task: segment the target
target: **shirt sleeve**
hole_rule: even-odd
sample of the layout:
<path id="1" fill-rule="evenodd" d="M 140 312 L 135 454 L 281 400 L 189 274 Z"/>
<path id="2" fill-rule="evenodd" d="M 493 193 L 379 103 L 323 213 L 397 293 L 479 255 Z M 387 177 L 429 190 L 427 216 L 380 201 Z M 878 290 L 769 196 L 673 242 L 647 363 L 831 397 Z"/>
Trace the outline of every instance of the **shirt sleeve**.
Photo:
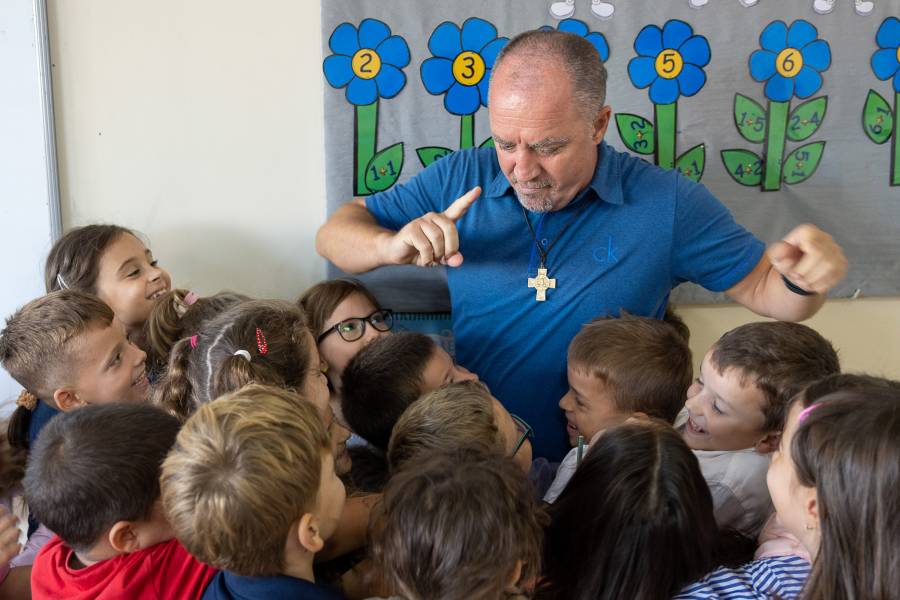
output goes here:
<path id="1" fill-rule="evenodd" d="M 468 173 L 467 162 L 470 157 L 464 152 L 456 152 L 436 161 L 405 182 L 394 186 L 384 192 L 376 193 L 366 198 L 366 207 L 380 226 L 397 231 L 411 221 L 429 212 L 441 212 L 459 196 L 459 182 L 464 181 Z"/>
<path id="2" fill-rule="evenodd" d="M 676 181 L 676 202 L 672 254 L 672 272 L 674 285 L 687 281 L 694 282 L 713 292 L 722 292 L 732 287 L 748 275 L 759 262 L 765 250 L 765 245 L 749 231 L 735 222 L 729 210 L 701 184 L 679 177 Z"/>
<path id="3" fill-rule="evenodd" d="M 551 504 L 555 502 L 564 490 L 577 468 L 577 448 L 572 448 L 560 464 L 553 481 L 543 498 L 544 502 Z M 585 445 L 582 453 L 586 454 L 589 446 Z"/>

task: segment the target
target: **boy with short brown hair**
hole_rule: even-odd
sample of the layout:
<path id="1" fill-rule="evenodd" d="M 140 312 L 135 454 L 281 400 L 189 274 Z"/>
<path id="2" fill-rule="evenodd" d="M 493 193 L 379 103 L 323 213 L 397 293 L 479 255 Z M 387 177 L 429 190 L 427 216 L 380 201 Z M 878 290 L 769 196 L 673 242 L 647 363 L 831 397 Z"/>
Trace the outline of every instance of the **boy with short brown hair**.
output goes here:
<path id="1" fill-rule="evenodd" d="M 163 502 L 177 536 L 194 555 L 205 562 L 223 570 L 211 581 L 202 598 L 210 600 L 287 597 L 306 599 L 340 599 L 344 596 L 315 582 L 312 565 L 314 557 L 335 530 L 344 505 L 345 489 L 335 473 L 330 438 L 314 406 L 288 390 L 253 384 L 199 407 L 184 425 L 164 466 L 161 480 Z"/>
<path id="2" fill-rule="evenodd" d="M 595 437 L 605 429 L 622 423 L 636 412 L 672 423 L 684 404 L 684 398 L 692 378 L 691 352 L 683 333 L 668 322 L 625 314 L 617 318 L 599 318 L 583 326 L 569 345 L 567 371 L 569 391 L 558 403 L 565 414 L 570 445 L 577 446 L 581 437 L 584 452 Z M 577 447 L 564 460 L 552 485 L 544 497 L 545 502 L 553 502 L 559 496 L 577 466 Z"/>
<path id="3" fill-rule="evenodd" d="M 724 334 L 705 355 L 698 378 L 688 391 L 683 417 L 682 436 L 697 456 L 712 493 L 717 521 L 721 527 L 730 527 L 750 535 L 756 534 L 772 509 L 766 482 L 770 454 L 778 447 L 786 408 L 793 396 L 815 381 L 840 372 L 839 358 L 832 345 L 816 331 L 802 324 L 783 322 L 758 322 L 742 325 Z"/>

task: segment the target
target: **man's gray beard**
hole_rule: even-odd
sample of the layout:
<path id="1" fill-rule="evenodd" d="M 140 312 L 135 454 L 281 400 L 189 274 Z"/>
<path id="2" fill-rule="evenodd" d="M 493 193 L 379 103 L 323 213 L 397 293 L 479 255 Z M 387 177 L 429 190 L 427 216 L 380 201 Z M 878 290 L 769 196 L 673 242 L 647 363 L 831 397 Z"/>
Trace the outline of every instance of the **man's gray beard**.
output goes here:
<path id="1" fill-rule="evenodd" d="M 545 213 L 553 210 L 553 203 L 548 193 L 541 201 L 538 206 L 534 206 L 527 202 L 520 193 L 516 191 L 517 198 L 521 206 L 530 212 L 537 213 Z"/>

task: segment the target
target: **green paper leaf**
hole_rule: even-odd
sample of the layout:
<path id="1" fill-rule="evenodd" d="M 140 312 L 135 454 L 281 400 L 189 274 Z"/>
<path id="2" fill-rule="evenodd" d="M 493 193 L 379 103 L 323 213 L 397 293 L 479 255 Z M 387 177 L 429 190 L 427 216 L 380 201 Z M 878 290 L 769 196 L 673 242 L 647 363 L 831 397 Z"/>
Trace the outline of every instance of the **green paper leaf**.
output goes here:
<path id="1" fill-rule="evenodd" d="M 437 160 L 450 154 L 454 151 L 446 147 L 431 146 L 427 146 L 425 147 L 417 148 L 416 152 L 420 161 L 425 168 Z"/>
<path id="2" fill-rule="evenodd" d="M 747 186 L 756 186 L 761 183 L 763 175 L 763 162 L 760 156 L 750 151 L 739 149 L 730 149 L 721 151 L 721 156 L 726 169 L 733 179 L 738 183 Z"/>
<path id="3" fill-rule="evenodd" d="M 479 148 L 494 148 L 494 141 L 492 137 L 489 137 L 483 141 L 479 146 Z"/>
<path id="4" fill-rule="evenodd" d="M 868 137 L 876 144 L 884 144 L 891 136 L 893 128 L 893 115 L 889 103 L 878 93 L 874 90 L 870 89 L 863 111 L 863 128 Z"/>
<path id="5" fill-rule="evenodd" d="M 371 192 L 379 192 L 390 188 L 398 179 L 402 170 L 404 158 L 403 147 L 403 141 L 392 145 L 376 153 L 367 165 L 365 175 L 365 185 Z"/>
<path id="6" fill-rule="evenodd" d="M 681 155 L 676 161 L 675 168 L 685 176 L 698 183 L 703 174 L 705 166 L 705 144 L 699 144 Z"/>
<path id="7" fill-rule="evenodd" d="M 739 132 L 743 138 L 750 142 L 757 143 L 761 143 L 765 140 L 766 126 L 766 110 L 760 104 L 748 97 L 738 93 L 735 95 L 734 106 L 734 115 L 735 123 Z"/>
<path id="8" fill-rule="evenodd" d="M 800 183 L 812 176 L 819 164 L 823 154 L 826 142 L 820 141 L 804 145 L 791 152 L 785 160 L 783 168 L 783 179 L 785 183 L 792 184 Z"/>
<path id="9" fill-rule="evenodd" d="M 627 148 L 640 154 L 648 155 L 653 154 L 655 150 L 654 127 L 650 121 L 637 115 L 624 113 L 620 113 L 615 116 L 619 134 L 623 142 Z"/>
<path id="10" fill-rule="evenodd" d="M 825 95 L 804 102 L 796 107 L 790 114 L 787 132 L 787 137 L 793 141 L 802 141 L 810 137 L 819 128 L 825 117 L 828 99 Z"/>

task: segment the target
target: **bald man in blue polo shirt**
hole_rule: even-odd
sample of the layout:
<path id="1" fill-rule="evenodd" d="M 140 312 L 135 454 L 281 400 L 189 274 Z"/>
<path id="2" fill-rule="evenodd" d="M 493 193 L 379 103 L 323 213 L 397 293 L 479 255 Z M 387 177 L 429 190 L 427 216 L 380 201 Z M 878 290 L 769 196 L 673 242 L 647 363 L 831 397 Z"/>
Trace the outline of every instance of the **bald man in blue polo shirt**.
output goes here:
<path id="1" fill-rule="evenodd" d="M 723 292 L 758 314 L 792 322 L 810 317 L 823 305 L 827 291 L 845 276 L 847 264 L 840 247 L 824 232 L 812 225 L 801 225 L 769 248 L 733 220 L 729 211 L 702 185 L 614 149 L 603 141 L 613 111 L 605 103 L 606 73 L 593 46 L 581 37 L 557 31 L 531 31 L 510 40 L 496 60 L 490 86 L 489 117 L 495 148 L 463 150 L 437 161 L 404 184 L 342 206 L 317 233 L 317 251 L 347 272 L 364 272 L 383 265 L 447 266 L 458 362 L 478 374 L 503 404 L 535 429 L 534 455 L 558 461 L 568 449 L 564 417 L 557 404 L 566 391 L 566 350 L 581 325 L 598 316 L 628 313 L 662 317 L 672 288 L 688 280 L 715 292 Z"/>

